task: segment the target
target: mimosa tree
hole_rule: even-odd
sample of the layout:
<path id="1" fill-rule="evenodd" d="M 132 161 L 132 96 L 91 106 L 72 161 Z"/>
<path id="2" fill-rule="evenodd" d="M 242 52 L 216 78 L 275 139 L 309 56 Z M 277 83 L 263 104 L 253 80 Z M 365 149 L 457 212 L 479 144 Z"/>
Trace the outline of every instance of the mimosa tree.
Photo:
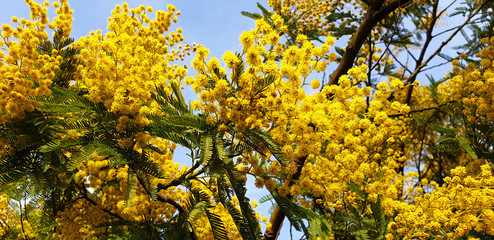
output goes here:
<path id="1" fill-rule="evenodd" d="M 99 30 L 74 41 L 70 36 L 73 11 L 67 1 L 38 3 L 26 0 L 31 10 L 30 19 L 12 17 L 12 25 L 3 24 L 0 75 L 0 186 L 0 237 L 9 239 L 277 239 L 280 232 L 292 227 L 302 233 L 304 239 L 425 239 L 490 238 L 494 233 L 493 123 L 494 119 L 494 46 L 492 1 L 478 1 L 446 5 L 439 1 L 269 1 L 266 7 L 258 3 L 261 13 L 242 13 L 256 20 L 255 28 L 240 34 L 241 48 L 226 52 L 221 56 L 210 56 L 207 46 L 185 43 L 181 28 L 172 27 L 181 12 L 171 5 L 164 11 L 142 6 L 131 9 L 127 3 L 115 6 L 105 31 Z M 255 210 L 258 204 L 246 196 L 251 187 L 266 188 L 271 194 L 259 200 L 273 202 L 274 210 L 265 217 Z M 178 147 L 187 149 L 190 165 L 180 165 L 174 153 Z M 451 40 L 462 33 L 466 41 L 451 55 Z M 188 103 L 181 91 L 190 86 L 198 97 Z M 51 22 L 46 15 L 51 4 L 58 15 Z M 460 23 L 447 22 L 449 28 L 440 27 L 442 20 L 451 18 Z M 255 186 L 246 185 L 248 177 L 255 180 Z M 289 220 L 290 226 L 281 227 L 285 218 Z M 192 54 L 194 58 L 189 64 L 185 57 Z"/>

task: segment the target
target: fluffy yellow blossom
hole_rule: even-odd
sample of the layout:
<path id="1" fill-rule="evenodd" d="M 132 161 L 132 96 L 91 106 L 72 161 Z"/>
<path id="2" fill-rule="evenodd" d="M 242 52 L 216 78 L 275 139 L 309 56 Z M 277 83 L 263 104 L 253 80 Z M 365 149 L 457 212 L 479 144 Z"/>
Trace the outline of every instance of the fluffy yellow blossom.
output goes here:
<path id="1" fill-rule="evenodd" d="M 81 38 L 74 45 L 81 49 L 81 61 L 88 67 L 83 67 L 82 73 L 84 77 L 79 82 L 88 88 L 89 92 L 88 96 L 90 100 L 102 103 L 113 112 L 119 112 L 123 114 L 137 115 L 144 104 L 148 104 L 152 101 L 150 92 L 154 92 L 157 85 L 168 89 L 169 82 L 182 80 L 187 72 L 183 67 L 170 64 L 184 57 L 183 50 L 170 49 L 174 45 L 178 44 L 183 40 L 183 36 L 177 32 L 170 32 L 166 35 L 161 35 L 170 28 L 174 11 L 156 11 L 156 20 L 149 20 L 149 26 L 144 26 L 142 20 L 148 19 L 147 14 L 151 12 L 141 8 L 132 10 L 142 14 L 135 18 L 128 12 L 118 10 L 127 7 L 118 5 L 109 20 L 108 27 L 109 32 L 104 35 L 99 31 L 92 35 Z M 103 52 L 98 49 L 105 49 Z"/>
<path id="2" fill-rule="evenodd" d="M 316 89 L 320 87 L 320 81 L 316 79 L 314 79 L 311 84 L 311 87 L 314 89 Z"/>
<path id="3" fill-rule="evenodd" d="M 33 111 L 35 106 L 28 98 L 32 96 L 42 95 L 47 96 L 51 93 L 50 87 L 52 83 L 52 78 L 55 76 L 54 67 L 60 65 L 60 59 L 53 56 L 47 53 L 45 54 L 38 51 L 38 46 L 48 40 L 48 35 L 45 31 L 48 20 L 46 13 L 46 8 L 33 1 L 26 1 L 32 10 L 31 17 L 34 21 L 23 20 L 19 27 L 15 29 L 7 24 L 3 24 L 1 33 L 5 40 L 3 48 L 4 52 L 0 55 L 0 73 L 1 77 L 0 84 L 0 123 L 4 123 L 13 118 L 23 118 L 27 112 Z M 19 24 L 17 17 L 13 17 L 11 22 Z M 71 31 L 64 31 L 67 36 Z M 58 15 L 63 16 L 64 12 Z M 70 18 L 65 21 L 70 22 Z"/>

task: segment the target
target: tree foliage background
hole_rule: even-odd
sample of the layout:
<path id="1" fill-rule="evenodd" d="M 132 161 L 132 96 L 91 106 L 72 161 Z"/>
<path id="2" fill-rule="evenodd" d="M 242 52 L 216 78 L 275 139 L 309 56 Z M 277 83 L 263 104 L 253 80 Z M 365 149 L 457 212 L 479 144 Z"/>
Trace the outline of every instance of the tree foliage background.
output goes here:
<path id="1" fill-rule="evenodd" d="M 116 6 L 108 20 L 107 29 L 95 31 L 77 40 L 70 38 L 73 11 L 67 1 L 38 3 L 25 0 L 31 11 L 30 19 L 12 17 L 11 23 L 1 25 L 0 80 L 0 236 L 4 239 L 277 239 L 280 231 L 299 231 L 304 239 L 488 239 L 494 235 L 493 148 L 494 39 L 491 1 L 412 1 L 408 0 L 322 1 L 270 1 L 258 4 L 259 13 L 241 12 L 255 21 L 255 28 L 240 35 L 241 49 L 233 49 L 220 56 L 210 56 L 207 46 L 187 43 L 180 28 L 173 28 L 181 12 L 170 4 L 164 11 L 142 6 L 131 8 L 125 3 Z M 256 212 L 257 202 L 248 198 L 247 176 L 255 180 L 255 187 L 270 191 L 259 201 L 274 203 L 269 217 Z M 174 153 L 178 147 L 187 149 L 189 165 L 179 165 Z M 185 87 L 191 87 L 199 98 L 190 102 L 182 95 Z M 57 16 L 50 20 L 47 16 L 48 7 L 55 7 Z M 452 39 L 463 37 L 462 45 L 454 45 Z M 190 62 L 185 61 L 187 55 L 195 56 Z M 288 218 L 290 226 L 281 225 Z"/>

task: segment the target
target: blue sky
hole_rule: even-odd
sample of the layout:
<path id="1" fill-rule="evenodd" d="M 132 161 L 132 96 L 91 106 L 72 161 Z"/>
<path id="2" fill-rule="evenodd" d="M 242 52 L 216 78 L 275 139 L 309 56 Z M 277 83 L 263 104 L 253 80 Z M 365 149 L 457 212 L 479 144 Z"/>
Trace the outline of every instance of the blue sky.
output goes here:
<path id="1" fill-rule="evenodd" d="M 167 4 L 171 4 L 181 11 L 181 16 L 179 16 L 178 23 L 172 26 L 172 30 L 181 27 L 186 42 L 202 44 L 210 50 L 210 56 L 221 58 L 221 57 L 226 50 L 237 51 L 241 51 L 241 45 L 239 41 L 239 37 L 241 33 L 254 27 L 254 20 L 240 15 L 240 11 L 257 12 L 256 1 L 250 0 L 246 1 L 214 0 L 207 1 L 203 0 L 131 0 L 126 1 L 132 9 L 140 5 L 151 6 L 156 10 L 166 10 Z M 115 6 L 122 3 L 124 1 L 96 0 L 69 0 L 69 4 L 74 11 L 73 19 L 74 17 L 73 29 L 71 36 L 76 39 L 89 34 L 90 31 L 100 29 L 105 32 L 107 20 Z M 3 6 L 0 10 L 0 24 L 9 23 L 12 16 L 16 16 L 20 18 L 29 18 L 29 7 L 25 4 L 23 0 L 3 0 Z M 251 199 L 257 201 L 269 192 L 265 190 L 260 190 L 249 184 L 249 190 L 248 194 Z M 261 204 L 256 210 L 260 212 L 262 216 L 269 216 L 270 203 Z M 290 239 L 289 230 L 289 222 L 285 222 L 279 239 Z M 50 6 L 49 11 L 50 20 L 54 15 L 54 10 Z M 300 239 L 300 234 L 294 234 L 295 239 Z"/>

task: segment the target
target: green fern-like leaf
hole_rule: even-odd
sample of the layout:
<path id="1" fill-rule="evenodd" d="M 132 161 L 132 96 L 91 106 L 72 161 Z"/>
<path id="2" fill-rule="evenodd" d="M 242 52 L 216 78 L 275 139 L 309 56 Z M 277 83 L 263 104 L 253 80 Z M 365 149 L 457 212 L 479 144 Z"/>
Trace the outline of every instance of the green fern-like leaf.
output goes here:
<path id="1" fill-rule="evenodd" d="M 229 167 L 226 167 L 227 176 L 230 181 L 232 185 L 233 191 L 237 197 L 240 206 L 241 212 L 244 218 L 244 227 L 248 227 L 248 231 L 245 232 L 250 238 L 247 239 L 261 239 L 261 234 L 258 222 L 256 218 L 253 210 L 250 204 L 250 200 L 246 196 L 247 189 L 245 185 L 238 180 L 232 164 L 229 164 Z"/>
<path id="2" fill-rule="evenodd" d="M 360 240 L 371 240 L 370 236 L 369 236 L 367 231 L 363 229 L 358 229 L 360 230 L 351 230 L 350 233 L 355 239 Z"/>
<path id="3" fill-rule="evenodd" d="M 179 85 L 175 82 L 171 82 L 170 84 L 173 92 L 176 97 L 175 104 L 172 105 L 179 110 L 183 114 L 189 114 L 190 112 L 190 110 L 187 105 L 185 101 L 185 99 L 183 95 Z"/>
<path id="4" fill-rule="evenodd" d="M 470 145 L 470 141 L 464 136 L 459 136 L 457 139 L 458 142 L 462 148 L 471 158 L 475 160 L 479 158 L 478 157 L 477 155 Z"/>
<path id="5" fill-rule="evenodd" d="M 257 87 L 257 91 L 254 94 L 254 96 L 256 96 L 260 93 L 266 90 L 267 86 L 268 87 L 277 80 L 277 77 L 274 75 L 269 75 L 259 80 L 261 81 L 256 82 Z"/>
<path id="6" fill-rule="evenodd" d="M 165 177 L 160 169 L 160 166 L 151 160 L 148 156 L 148 155 L 145 150 L 141 154 L 135 151 L 131 151 L 129 152 L 125 152 L 121 154 L 126 157 L 127 163 L 131 169 L 137 173 L 141 173 L 145 175 L 150 175 L 159 178 Z"/>
<path id="7" fill-rule="evenodd" d="M 309 235 L 309 239 L 313 240 L 320 239 L 329 239 L 333 233 L 332 228 L 332 224 L 324 217 L 320 216 L 315 218 L 311 218 L 308 220 L 309 224 L 309 230 L 311 234 Z"/>
<path id="8" fill-rule="evenodd" d="M 211 226 L 213 234 L 215 240 L 225 240 L 229 239 L 224 225 L 223 222 L 219 216 L 219 215 L 213 213 L 207 209 L 206 212 L 207 217 Z"/>
<path id="9" fill-rule="evenodd" d="M 256 20 L 262 18 L 262 16 L 258 13 L 252 13 L 244 11 L 241 11 L 241 13 L 242 15 Z"/>
<path id="10" fill-rule="evenodd" d="M 367 199 L 367 194 L 362 191 L 359 186 L 351 182 L 347 182 L 347 184 L 348 188 L 356 193 L 363 199 Z"/>
<path id="11" fill-rule="evenodd" d="M 225 150 L 228 157 L 231 158 L 232 158 L 236 157 L 240 155 L 246 150 L 250 148 L 256 144 L 253 143 L 248 139 L 245 140 L 233 143 L 228 145 Z"/>
<path id="12" fill-rule="evenodd" d="M 266 195 L 260 198 L 259 201 L 261 203 L 263 203 L 274 200 L 273 196 L 270 194 L 268 195 Z"/>
<path id="13" fill-rule="evenodd" d="M 88 139 L 85 137 L 71 137 L 73 138 L 60 139 L 62 140 L 57 139 L 50 142 L 44 145 L 39 148 L 41 152 L 51 152 L 58 151 L 64 148 L 84 145 L 88 143 Z"/>
<path id="14" fill-rule="evenodd" d="M 390 221 L 390 219 L 385 216 L 383 207 L 382 206 L 381 201 L 381 197 L 379 196 L 376 202 L 371 203 L 370 205 L 375 224 L 374 225 L 374 232 L 375 230 L 374 238 L 377 239 L 384 239 L 385 236 L 387 232 L 387 227 Z"/>
<path id="15" fill-rule="evenodd" d="M 180 134 L 193 131 L 203 131 L 207 125 L 202 117 L 198 116 L 187 115 L 179 116 L 176 115 L 163 117 L 154 115 L 148 115 L 148 118 L 156 123 L 156 125 L 152 125 L 151 129 L 159 133 L 159 131 L 171 131 L 169 132 Z"/>
<path id="16" fill-rule="evenodd" d="M 228 157 L 226 151 L 224 147 L 223 140 L 220 138 L 216 138 L 215 141 L 215 145 L 216 149 L 215 149 L 219 159 L 225 164 L 229 164 L 232 161 L 231 158 Z"/>
<path id="17" fill-rule="evenodd" d="M 201 139 L 201 149 L 200 147 L 201 152 L 200 156 L 200 160 L 203 165 L 208 165 L 212 158 L 213 154 L 213 147 L 214 147 L 213 143 L 213 139 L 211 135 L 204 135 Z"/>
<path id="18" fill-rule="evenodd" d="M 188 215 L 188 221 L 192 223 L 193 222 L 195 222 L 205 214 L 208 205 L 206 202 L 200 201 L 202 202 L 197 202 L 192 208 Z"/>
<path id="19" fill-rule="evenodd" d="M 162 86 L 156 86 L 156 93 L 152 93 L 151 96 L 160 106 L 162 110 L 170 115 L 179 115 L 190 114 L 190 108 L 186 105 L 185 100 L 181 92 L 181 90 L 178 84 L 174 82 L 171 82 L 170 85 L 175 96 L 174 98 L 171 94 L 166 92 Z"/>
<path id="20" fill-rule="evenodd" d="M 93 153 L 96 153 L 97 149 L 97 147 L 93 144 L 87 144 L 89 145 L 85 145 L 81 146 L 80 150 L 67 162 L 66 167 L 68 171 L 72 171 L 74 170 L 85 161 L 87 161 Z"/>
<path id="21" fill-rule="evenodd" d="M 276 202 L 290 222 L 294 226 L 297 231 L 303 231 L 306 235 L 310 235 L 308 229 L 303 220 L 308 219 L 312 219 L 318 216 L 310 210 L 303 207 L 293 202 L 289 199 L 285 197 L 280 196 L 277 192 L 271 192 Z"/>
<path id="22" fill-rule="evenodd" d="M 186 138 L 183 134 L 175 133 L 171 132 L 166 130 L 168 129 L 159 124 L 154 124 L 147 127 L 147 128 L 150 132 L 155 134 L 160 137 L 171 141 L 190 149 L 194 149 L 195 148 L 195 144 L 188 138 Z"/>
<path id="23" fill-rule="evenodd" d="M 233 205 L 228 197 L 228 192 L 226 187 L 220 182 L 218 184 L 218 189 L 219 193 L 218 195 L 218 199 L 225 207 L 229 213 L 238 229 L 240 234 L 241 235 L 243 239 L 253 239 L 248 227 L 245 219 L 241 212 Z"/>
<path id="24" fill-rule="evenodd" d="M 282 156 L 281 151 L 279 144 L 275 142 L 269 134 L 259 130 L 249 129 L 245 131 L 245 133 L 248 137 L 254 144 L 248 144 L 261 154 L 265 154 L 256 146 L 254 146 L 255 144 L 259 145 L 262 144 L 268 148 L 270 152 L 276 159 L 278 161 L 279 161 L 283 166 L 286 161 L 286 159 Z M 244 143 L 248 143 L 250 142 L 246 142 Z"/>
<path id="25" fill-rule="evenodd" d="M 127 184 L 125 189 L 124 196 L 125 203 L 127 208 L 130 207 L 131 200 L 132 200 L 134 196 L 138 186 L 137 181 L 137 176 L 136 174 L 132 172 L 128 172 L 127 177 Z"/>

